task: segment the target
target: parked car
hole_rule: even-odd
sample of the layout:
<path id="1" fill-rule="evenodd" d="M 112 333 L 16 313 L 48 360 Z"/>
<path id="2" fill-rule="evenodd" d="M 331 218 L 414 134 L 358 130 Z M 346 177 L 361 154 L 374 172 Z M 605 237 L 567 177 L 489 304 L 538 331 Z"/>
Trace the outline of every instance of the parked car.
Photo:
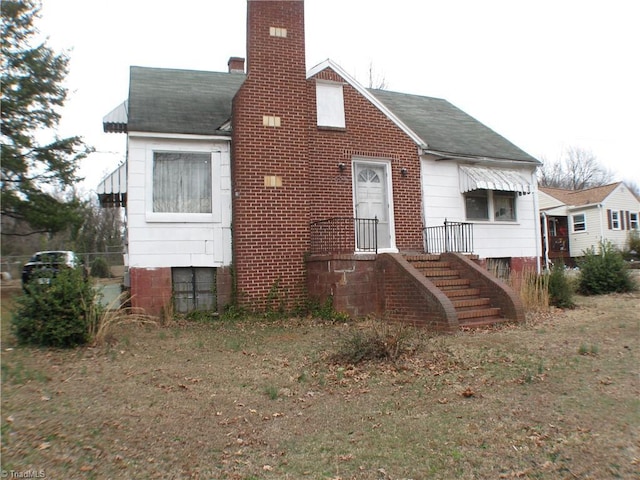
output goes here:
<path id="1" fill-rule="evenodd" d="M 28 283 L 34 281 L 40 284 L 50 284 L 52 279 L 57 275 L 59 271 L 65 268 L 82 268 L 85 279 L 89 276 L 88 275 L 84 264 L 76 254 L 72 251 L 41 251 L 34 254 L 29 261 L 23 266 L 22 273 L 22 285 L 25 290 Z"/>

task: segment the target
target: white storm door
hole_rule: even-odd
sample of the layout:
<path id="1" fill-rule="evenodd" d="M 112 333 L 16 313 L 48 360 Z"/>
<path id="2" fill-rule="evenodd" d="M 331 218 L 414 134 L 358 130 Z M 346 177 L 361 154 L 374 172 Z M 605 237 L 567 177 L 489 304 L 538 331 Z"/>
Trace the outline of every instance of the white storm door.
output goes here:
<path id="1" fill-rule="evenodd" d="M 387 174 L 386 164 L 355 163 L 354 181 L 355 185 L 355 215 L 358 220 L 356 228 L 356 244 L 357 250 L 371 250 L 373 246 L 372 235 L 372 222 L 365 222 L 364 219 L 377 219 L 377 249 L 387 249 L 391 247 L 391 236 Z"/>

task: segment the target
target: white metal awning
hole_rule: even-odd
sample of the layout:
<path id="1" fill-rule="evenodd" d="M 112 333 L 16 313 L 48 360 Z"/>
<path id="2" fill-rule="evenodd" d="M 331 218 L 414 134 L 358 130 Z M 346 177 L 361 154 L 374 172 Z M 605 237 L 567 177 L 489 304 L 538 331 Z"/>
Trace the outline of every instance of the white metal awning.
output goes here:
<path id="1" fill-rule="evenodd" d="M 119 207 L 126 206 L 127 182 L 127 163 L 123 163 L 115 170 L 101 181 L 96 189 L 101 207 Z"/>
<path id="2" fill-rule="evenodd" d="M 460 191 L 463 193 L 480 189 L 520 192 L 524 194 L 533 193 L 535 189 L 534 185 L 521 174 L 515 170 L 487 167 L 461 165 L 459 178 L 460 186 Z"/>
<path id="3" fill-rule="evenodd" d="M 103 130 L 107 133 L 127 133 L 128 115 L 128 101 L 125 101 L 119 105 L 105 116 L 103 118 Z"/>

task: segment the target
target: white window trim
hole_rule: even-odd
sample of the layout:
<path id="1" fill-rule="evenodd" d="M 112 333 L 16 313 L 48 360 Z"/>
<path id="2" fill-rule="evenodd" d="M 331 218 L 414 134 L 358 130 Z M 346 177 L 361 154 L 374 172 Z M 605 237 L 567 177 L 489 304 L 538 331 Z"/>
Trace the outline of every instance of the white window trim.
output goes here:
<path id="1" fill-rule="evenodd" d="M 316 101 L 317 127 L 338 128 L 342 129 L 346 128 L 343 83 L 316 80 Z"/>
<path id="2" fill-rule="evenodd" d="M 611 213 L 611 229 L 614 230 L 621 230 L 621 218 L 620 211 L 616 210 L 611 210 L 610 215 Z"/>
<path id="3" fill-rule="evenodd" d="M 637 212 L 630 212 L 629 216 L 630 224 L 629 226 L 631 230 L 636 230 L 640 229 L 640 223 L 639 216 Z"/>
<path id="4" fill-rule="evenodd" d="M 572 233 L 583 233 L 587 232 L 587 223 L 586 214 L 584 213 L 581 213 L 577 214 L 572 214 L 571 217 L 571 229 Z M 583 217 L 583 221 L 578 223 L 580 223 L 584 224 L 584 230 L 576 230 L 575 228 L 576 224 L 575 217 L 578 217 L 576 216 L 581 216 Z"/>
<path id="5" fill-rule="evenodd" d="M 466 204 L 466 196 L 473 193 L 476 190 L 471 190 L 462 194 L 463 198 L 463 204 L 465 219 L 466 222 L 488 224 L 513 225 L 519 225 L 518 214 L 518 196 L 516 192 L 512 192 L 496 190 L 485 190 L 487 193 L 487 199 L 488 219 L 471 219 L 467 217 Z M 512 220 L 495 220 L 495 209 L 494 196 L 496 192 L 501 195 L 513 194 L 514 206 L 514 214 L 515 218 Z"/>
<path id="6" fill-rule="evenodd" d="M 221 223 L 222 217 L 220 204 L 221 196 L 221 187 L 220 183 L 222 160 L 222 153 L 219 149 L 214 150 L 204 145 L 167 142 L 160 142 L 147 145 L 145 156 L 145 220 L 150 223 Z M 154 152 L 162 152 L 210 153 L 212 163 L 211 174 L 212 196 L 212 213 L 170 213 L 153 211 L 153 172 Z"/>

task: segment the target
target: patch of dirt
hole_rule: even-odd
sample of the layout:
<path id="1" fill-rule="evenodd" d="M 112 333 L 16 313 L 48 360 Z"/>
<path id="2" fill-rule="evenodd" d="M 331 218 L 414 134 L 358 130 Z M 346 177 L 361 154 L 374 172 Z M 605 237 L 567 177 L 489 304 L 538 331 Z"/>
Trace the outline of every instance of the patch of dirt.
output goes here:
<path id="1" fill-rule="evenodd" d="M 117 343 L 107 346 L 66 351 L 16 347 L 4 331 L 2 349 L 2 470 L 44 472 L 48 478 L 157 478 L 280 479 L 284 478 L 381 479 L 419 478 L 442 479 L 577 479 L 638 478 L 640 471 L 639 293 L 579 298 L 576 310 L 555 310 L 530 316 L 525 324 L 435 336 L 418 329 L 406 337 L 402 355 L 395 362 L 379 361 L 352 365 L 331 361 L 347 336 L 370 327 L 365 323 L 333 324 L 310 319 L 200 323 L 181 322 L 166 326 L 121 325 L 113 332 Z"/>

